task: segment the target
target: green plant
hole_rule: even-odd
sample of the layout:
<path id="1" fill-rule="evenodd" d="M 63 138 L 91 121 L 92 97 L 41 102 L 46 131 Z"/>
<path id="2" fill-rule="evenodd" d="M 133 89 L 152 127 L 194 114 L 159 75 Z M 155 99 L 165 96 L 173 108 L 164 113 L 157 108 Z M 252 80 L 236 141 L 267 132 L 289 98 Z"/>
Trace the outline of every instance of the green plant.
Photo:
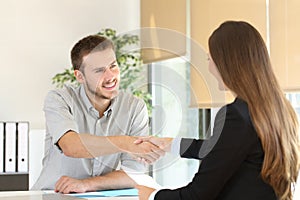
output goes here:
<path id="1" fill-rule="evenodd" d="M 140 54 L 139 48 L 135 48 L 135 50 L 127 50 L 133 46 L 138 46 L 139 42 L 139 36 L 130 34 L 117 35 L 116 31 L 112 29 L 104 29 L 97 34 L 111 39 L 115 46 L 115 50 L 117 61 L 119 65 L 120 69 L 120 74 L 121 78 L 120 87 L 121 90 L 125 90 L 131 92 L 136 96 L 144 100 L 148 109 L 149 115 L 150 117 L 152 109 L 151 102 L 151 95 L 146 91 L 139 88 L 135 88 L 135 84 L 142 78 L 142 67 L 143 63 Z M 52 79 L 52 83 L 57 87 L 63 87 L 64 84 L 71 84 L 77 86 L 79 85 L 74 75 L 73 67 L 70 69 L 66 69 L 61 73 L 57 73 Z"/>

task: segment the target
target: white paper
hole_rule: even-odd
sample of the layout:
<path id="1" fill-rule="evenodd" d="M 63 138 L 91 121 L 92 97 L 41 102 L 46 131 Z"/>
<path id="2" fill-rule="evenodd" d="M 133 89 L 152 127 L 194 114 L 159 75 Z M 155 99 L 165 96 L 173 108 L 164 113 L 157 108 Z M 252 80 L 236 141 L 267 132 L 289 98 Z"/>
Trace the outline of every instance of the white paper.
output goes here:
<path id="1" fill-rule="evenodd" d="M 150 176 L 140 172 L 138 172 L 127 167 L 121 166 L 121 169 L 132 179 L 139 185 L 141 185 L 149 187 L 156 189 L 161 189 L 162 187 L 151 177 Z"/>

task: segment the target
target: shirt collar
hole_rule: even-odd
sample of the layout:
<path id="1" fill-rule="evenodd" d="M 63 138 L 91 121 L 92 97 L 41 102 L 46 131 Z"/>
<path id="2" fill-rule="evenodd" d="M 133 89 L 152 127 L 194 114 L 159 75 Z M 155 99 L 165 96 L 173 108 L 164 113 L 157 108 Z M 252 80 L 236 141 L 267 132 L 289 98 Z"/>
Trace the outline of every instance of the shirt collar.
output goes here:
<path id="1" fill-rule="evenodd" d="M 94 107 L 91 103 L 89 99 L 86 94 L 85 89 L 81 84 L 79 89 L 80 91 L 80 95 L 83 101 L 84 105 L 89 112 L 92 111 L 96 111 L 98 113 Z M 118 96 L 116 96 L 116 97 L 112 99 L 110 104 L 106 111 L 104 112 L 104 116 L 108 117 L 110 116 L 114 106 L 117 103 L 115 103 L 117 100 Z"/>
<path id="2" fill-rule="evenodd" d="M 84 88 L 81 84 L 79 88 L 80 92 L 80 95 L 83 101 L 84 105 L 85 106 L 87 110 L 92 110 L 90 109 L 94 108 L 87 96 Z"/>

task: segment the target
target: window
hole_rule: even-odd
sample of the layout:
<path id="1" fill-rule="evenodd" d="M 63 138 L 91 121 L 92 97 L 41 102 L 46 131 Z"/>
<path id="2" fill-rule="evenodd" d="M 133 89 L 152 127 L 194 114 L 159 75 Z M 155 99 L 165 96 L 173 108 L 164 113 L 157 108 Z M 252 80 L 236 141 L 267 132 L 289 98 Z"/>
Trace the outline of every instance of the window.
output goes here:
<path id="1" fill-rule="evenodd" d="M 150 90 L 152 94 L 152 104 L 153 106 L 151 128 L 152 126 L 152 134 L 162 137 L 186 137 L 197 138 L 199 134 L 197 128 L 199 123 L 198 118 L 198 109 L 190 108 L 190 102 L 189 89 L 190 85 L 189 76 L 189 63 L 184 60 L 184 58 L 176 58 L 168 60 L 154 63 L 149 65 L 150 83 L 151 87 Z M 179 158 L 179 156 L 174 156 L 169 154 L 157 162 L 153 167 L 153 177 L 159 184 L 171 188 L 183 186 L 190 182 L 199 166 L 199 161 L 197 160 Z M 176 174 L 180 174 L 180 176 L 176 176 Z"/>
<path id="2" fill-rule="evenodd" d="M 287 93 L 286 95 L 288 99 L 291 103 L 295 110 L 298 116 L 298 120 L 300 120 L 300 93 Z M 299 122 L 300 124 L 300 121 Z"/>

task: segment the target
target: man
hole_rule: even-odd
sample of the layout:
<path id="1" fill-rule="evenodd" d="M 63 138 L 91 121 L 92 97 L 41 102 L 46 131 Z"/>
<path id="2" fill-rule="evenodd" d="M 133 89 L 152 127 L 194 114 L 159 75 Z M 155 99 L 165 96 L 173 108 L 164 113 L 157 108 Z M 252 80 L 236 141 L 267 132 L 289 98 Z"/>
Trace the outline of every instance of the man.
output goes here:
<path id="1" fill-rule="evenodd" d="M 149 143 L 134 144 L 135 138 L 130 136 L 143 136 L 148 134 L 148 117 L 145 102 L 129 94 L 119 91 L 120 73 L 112 42 L 104 37 L 93 35 L 82 39 L 71 49 L 71 58 L 76 78 L 80 85 L 77 89 L 66 85 L 63 89 L 50 91 L 45 100 L 44 108 L 46 124 L 45 155 L 43 161 L 43 169 L 32 190 L 53 189 L 57 192 L 66 193 L 91 191 L 105 189 L 112 189 L 133 187 L 135 183 L 122 170 L 115 170 L 120 162 L 124 166 L 139 171 L 144 171 L 146 166 L 136 161 L 131 156 L 140 157 L 147 162 L 152 162 L 160 156 L 158 147 Z M 128 155 L 128 151 L 133 155 Z"/>

